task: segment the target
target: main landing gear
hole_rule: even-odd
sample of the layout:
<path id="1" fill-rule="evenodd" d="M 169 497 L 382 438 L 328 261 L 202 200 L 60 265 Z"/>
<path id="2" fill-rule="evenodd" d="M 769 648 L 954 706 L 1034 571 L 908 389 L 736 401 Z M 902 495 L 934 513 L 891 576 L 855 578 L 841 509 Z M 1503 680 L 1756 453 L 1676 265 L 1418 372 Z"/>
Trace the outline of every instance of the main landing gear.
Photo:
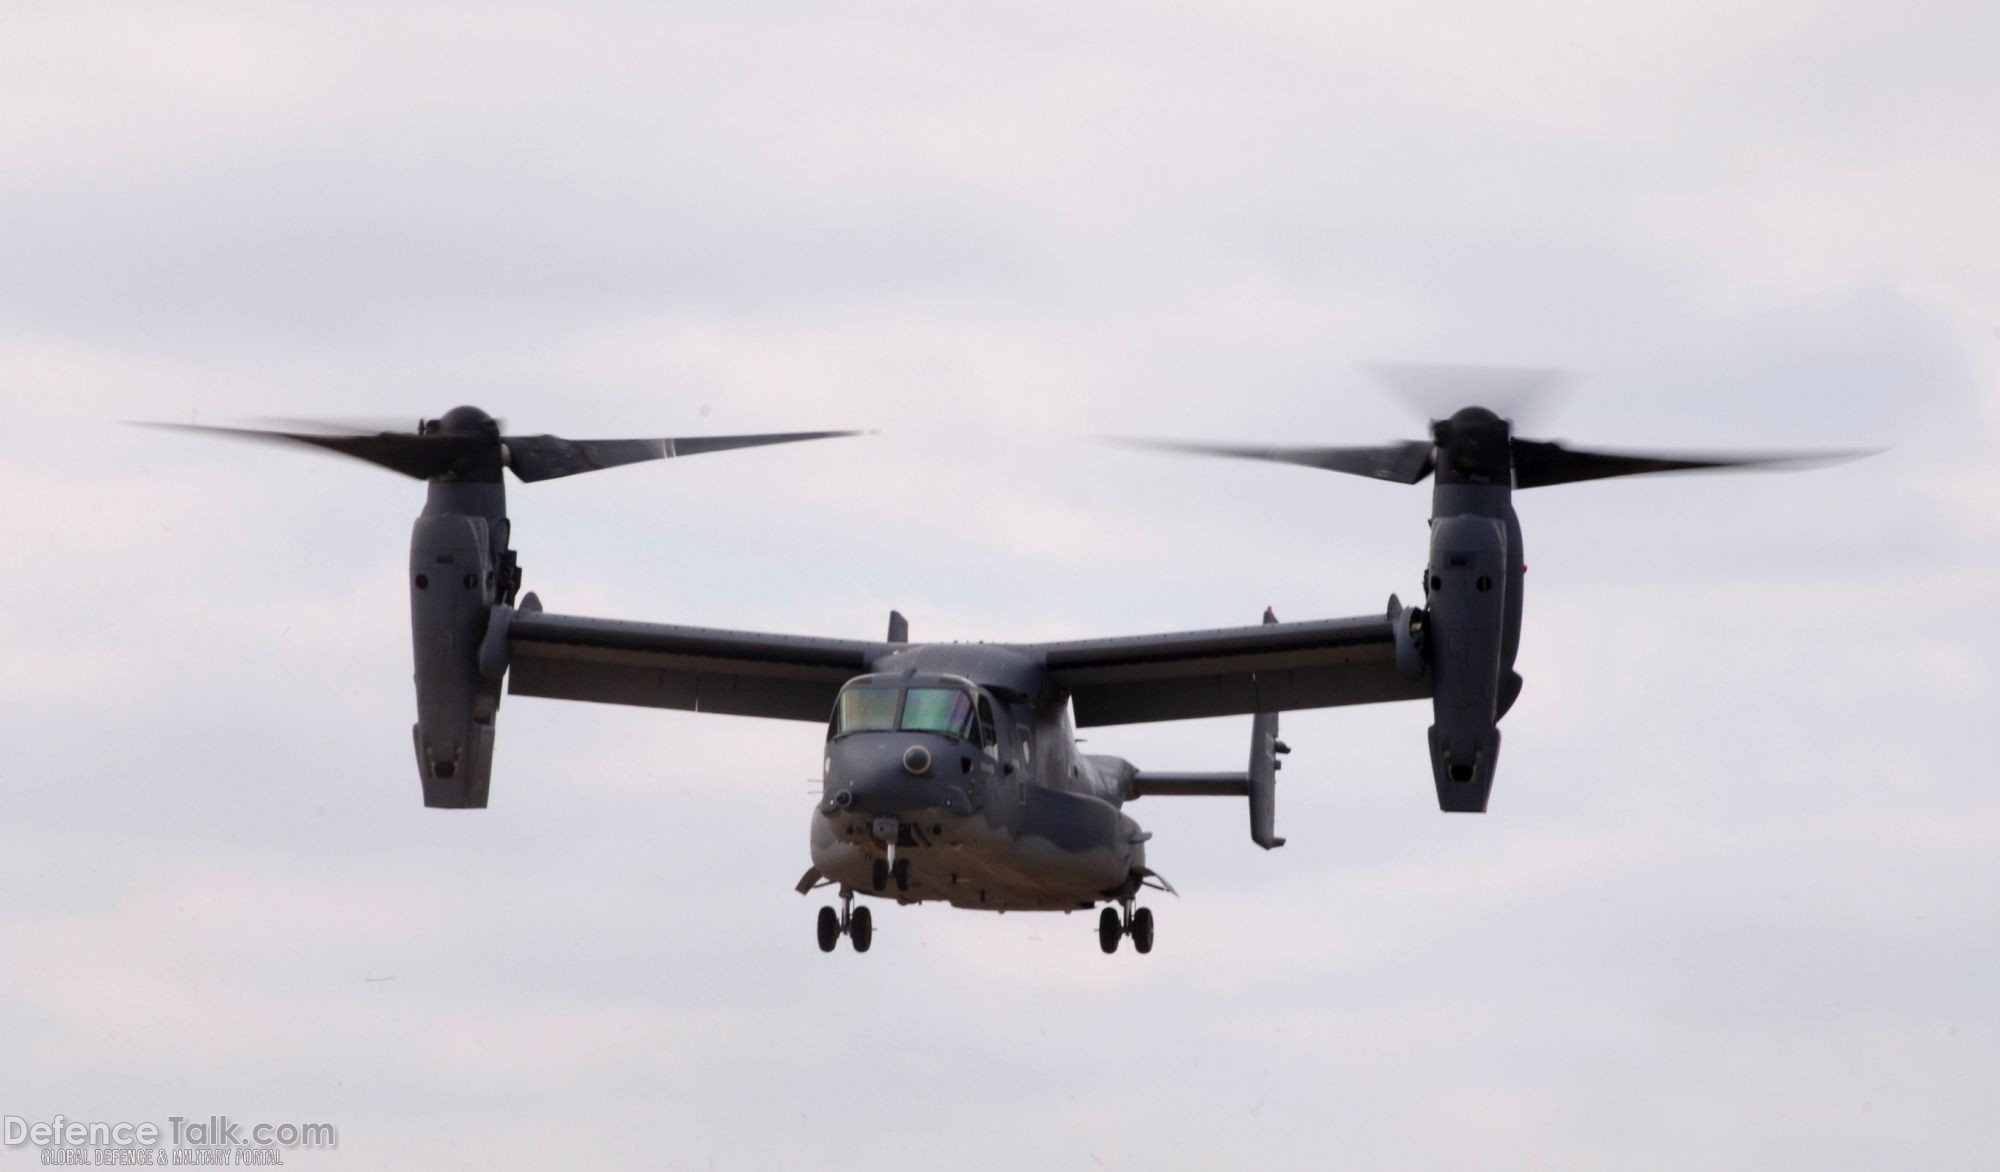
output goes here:
<path id="1" fill-rule="evenodd" d="M 1104 953 L 1111 954 L 1117 951 L 1121 937 L 1130 936 L 1136 951 L 1142 954 L 1151 953 L 1154 941 L 1154 919 L 1150 909 L 1142 907 L 1135 909 L 1130 898 L 1120 901 L 1120 908 L 1105 907 L 1100 914 L 1098 931 L 1100 946 Z"/>
<path id="2" fill-rule="evenodd" d="M 820 909 L 817 922 L 817 940 L 822 953 L 834 951 L 841 936 L 848 936 L 856 953 L 867 953 L 872 942 L 872 912 L 866 905 L 854 907 L 852 889 L 843 887 L 840 894 L 842 903 L 839 911 L 828 905 Z"/>

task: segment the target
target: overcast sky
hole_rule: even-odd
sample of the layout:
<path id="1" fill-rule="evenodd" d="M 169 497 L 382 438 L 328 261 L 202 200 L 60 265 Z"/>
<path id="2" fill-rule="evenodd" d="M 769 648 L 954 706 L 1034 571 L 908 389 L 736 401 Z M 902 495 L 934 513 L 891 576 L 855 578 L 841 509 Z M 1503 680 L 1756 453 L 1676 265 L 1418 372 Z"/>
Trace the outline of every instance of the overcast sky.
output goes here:
<path id="1" fill-rule="evenodd" d="M 336 1123 L 341 1151 L 292 1155 L 295 1167 L 1050 1168 L 1987 1169 L 2000 1159 L 2000 786 L 1995 783 L 2000 531 L 2000 9 L 1989 3 L 1130 4 L 61 4 L 0 6 L 0 551 L 0 1114 L 164 1121 L 170 1114 Z M 1525 680 L 1486 817 L 1436 811 L 1419 704 L 1287 715 L 1277 853 L 1252 847 L 1240 802 L 1139 802 L 1153 864 L 1173 881 L 1152 956 L 1099 954 L 1089 918 L 879 907 L 875 951 L 821 956 L 799 895 L 822 731 L 813 725 L 508 699 L 488 812 L 424 811 L 415 772 L 404 563 L 419 486 L 355 463 L 118 427 L 116 421 L 430 415 L 472 401 L 528 430 L 594 437 L 874 426 L 879 437 L 690 459 L 515 489 L 511 507 L 528 587 L 561 612 L 872 639 L 899 607 L 919 639 L 1055 639 L 1369 613 L 1417 585 L 1428 493 L 1290 468 L 1187 461 L 1087 446 L 1097 432 L 1310 443 L 1383 442 L 1423 426 L 1356 369 L 1395 358 L 1523 364 L 1579 371 L 1575 393 L 1525 431 L 1608 446 L 1883 447 L 1886 455 L 1810 474 L 1636 480 L 1529 492 Z M 1090 730 L 1089 747 L 1160 769 L 1239 769 L 1248 719 Z"/>

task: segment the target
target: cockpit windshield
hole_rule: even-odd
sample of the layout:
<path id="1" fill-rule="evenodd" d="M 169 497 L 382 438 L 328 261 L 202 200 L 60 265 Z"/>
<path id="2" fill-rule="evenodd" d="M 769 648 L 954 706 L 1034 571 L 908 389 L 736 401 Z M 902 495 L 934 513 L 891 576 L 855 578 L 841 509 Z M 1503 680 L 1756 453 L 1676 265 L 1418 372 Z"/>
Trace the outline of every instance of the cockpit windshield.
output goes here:
<path id="1" fill-rule="evenodd" d="M 914 687 L 907 690 L 900 726 L 903 731 L 939 732 L 961 737 L 973 736 L 973 700 L 969 693 L 959 688 L 943 687 Z"/>
<path id="2" fill-rule="evenodd" d="M 849 687 L 841 692 L 830 728 L 830 737 L 839 737 L 850 733 L 895 730 L 939 733 L 976 741 L 986 742 L 991 737 L 983 736 L 973 694 L 965 688 L 948 686 L 919 686 L 906 689 L 866 685 Z"/>
<path id="3" fill-rule="evenodd" d="M 892 687 L 851 687 L 841 692 L 833 724 L 832 735 L 837 736 L 860 731 L 886 731 L 894 728 L 899 694 L 899 689 Z"/>

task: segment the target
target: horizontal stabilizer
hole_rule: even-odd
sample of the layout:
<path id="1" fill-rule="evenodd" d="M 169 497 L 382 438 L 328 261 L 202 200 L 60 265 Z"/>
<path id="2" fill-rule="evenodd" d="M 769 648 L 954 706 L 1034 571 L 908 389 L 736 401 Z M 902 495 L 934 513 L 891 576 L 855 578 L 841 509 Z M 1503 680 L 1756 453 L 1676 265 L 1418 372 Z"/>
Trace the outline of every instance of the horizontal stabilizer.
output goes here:
<path id="1" fill-rule="evenodd" d="M 1129 796 L 1133 798 L 1149 796 L 1246 796 L 1250 793 L 1251 779 L 1247 773 L 1173 773 L 1142 771 L 1134 775 L 1129 784 Z"/>

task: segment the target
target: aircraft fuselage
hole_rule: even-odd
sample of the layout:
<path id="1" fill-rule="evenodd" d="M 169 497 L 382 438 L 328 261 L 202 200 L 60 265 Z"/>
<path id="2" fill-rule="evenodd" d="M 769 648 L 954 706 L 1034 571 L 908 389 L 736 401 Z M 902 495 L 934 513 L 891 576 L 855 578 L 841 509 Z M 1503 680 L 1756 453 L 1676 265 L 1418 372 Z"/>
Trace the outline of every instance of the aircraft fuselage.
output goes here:
<path id="1" fill-rule="evenodd" d="M 850 680 L 833 715 L 823 763 L 823 795 L 812 816 L 811 855 L 820 876 L 851 890 L 906 902 L 943 901 L 959 907 L 992 910 L 1083 910 L 1134 894 L 1147 874 L 1142 831 L 1122 809 L 1133 767 L 1120 759 L 1080 754 L 1065 694 L 1046 688 L 1039 665 L 1007 648 L 984 645 L 910 647 L 884 658 L 876 672 Z"/>

